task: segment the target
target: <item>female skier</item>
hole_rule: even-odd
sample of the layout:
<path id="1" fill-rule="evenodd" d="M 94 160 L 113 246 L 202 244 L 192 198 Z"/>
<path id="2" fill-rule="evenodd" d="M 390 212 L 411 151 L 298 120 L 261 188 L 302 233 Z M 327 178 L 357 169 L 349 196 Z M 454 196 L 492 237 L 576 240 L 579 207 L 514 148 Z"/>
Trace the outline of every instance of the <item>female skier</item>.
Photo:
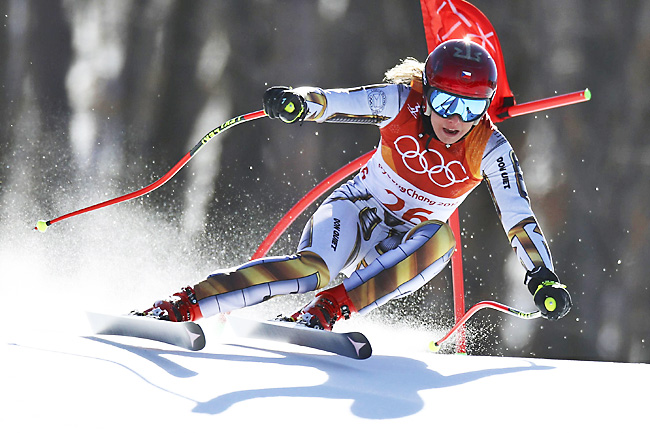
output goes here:
<path id="1" fill-rule="evenodd" d="M 341 272 L 347 277 L 340 285 L 318 292 L 312 301 L 289 318 L 310 327 L 331 330 L 336 321 L 356 313 L 364 314 L 392 299 L 408 295 L 422 287 L 447 265 L 455 248 L 455 240 L 446 220 L 482 180 L 486 181 L 507 236 L 526 273 L 525 282 L 544 318 L 557 321 L 571 309 L 570 295 L 555 275 L 550 250 L 531 208 L 520 168 L 510 144 L 490 120 L 487 110 L 495 93 L 497 78 L 496 64 L 484 47 L 472 42 L 450 40 L 439 45 L 422 64 L 414 59 L 407 59 L 386 73 L 386 84 L 344 89 L 272 87 L 265 92 L 263 102 L 266 115 L 290 123 L 307 121 L 376 124 L 380 129 L 380 142 L 374 155 L 353 179 L 336 189 L 315 212 L 304 229 L 296 254 L 255 260 L 233 269 L 219 271 L 193 286 L 185 288 L 141 313 L 172 321 L 191 321 L 260 303 L 274 296 L 313 291 L 324 288 Z"/>

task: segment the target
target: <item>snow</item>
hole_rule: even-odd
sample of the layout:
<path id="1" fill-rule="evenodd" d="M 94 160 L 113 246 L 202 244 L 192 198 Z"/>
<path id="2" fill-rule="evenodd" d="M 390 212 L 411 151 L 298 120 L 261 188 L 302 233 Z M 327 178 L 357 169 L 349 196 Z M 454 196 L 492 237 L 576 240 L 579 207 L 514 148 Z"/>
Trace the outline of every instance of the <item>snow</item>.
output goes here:
<path id="1" fill-rule="evenodd" d="M 452 429 L 490 431 L 625 431 L 645 424 L 643 392 L 650 383 L 650 366 L 645 364 L 623 364 L 583 361 L 434 354 L 425 350 L 431 337 L 427 332 L 385 326 L 360 317 L 343 323 L 339 330 L 357 329 L 365 333 L 373 344 L 374 354 L 369 360 L 359 361 L 296 346 L 235 337 L 216 317 L 201 320 L 208 341 L 205 349 L 194 353 L 161 343 L 127 337 L 95 336 L 90 333 L 83 312 L 58 320 L 49 320 L 46 315 L 26 321 L 13 321 L 4 326 L 0 345 L 2 364 L 2 391 L 0 409 L 3 431 L 39 431 L 55 427 L 61 431 L 134 431 L 151 428 L 161 431 L 277 431 L 281 429 L 317 431 L 378 427 L 385 431 L 408 428 L 422 430 Z"/>
<path id="2" fill-rule="evenodd" d="M 300 347 L 235 337 L 214 317 L 199 321 L 206 333 L 207 347 L 199 352 L 189 352 L 166 344 L 125 337 L 97 336 L 90 332 L 84 312 L 88 310 L 110 313 L 128 312 L 130 308 L 142 308 L 220 267 L 219 259 L 201 260 L 205 253 L 192 239 L 145 213 L 136 202 L 52 226 L 45 235 L 32 229 L 39 215 L 19 215 L 21 195 L 17 194 L 0 211 L 0 287 L 4 307 L 0 316 L 0 423 L 2 431 L 128 432 L 137 431 L 263 431 L 304 430 L 313 432 L 381 427 L 380 431 L 429 430 L 559 432 L 638 431 L 646 422 L 644 393 L 650 383 L 650 365 L 524 358 L 468 356 L 428 352 L 428 342 L 442 337 L 446 330 L 415 330 L 403 321 L 388 326 L 377 317 L 357 317 L 336 325 L 338 331 L 358 330 L 365 333 L 373 344 L 373 357 L 359 361 Z M 294 311 L 312 295 L 279 297 L 235 314 L 269 317 Z M 479 339 L 491 330 L 481 329 L 471 337 Z"/>

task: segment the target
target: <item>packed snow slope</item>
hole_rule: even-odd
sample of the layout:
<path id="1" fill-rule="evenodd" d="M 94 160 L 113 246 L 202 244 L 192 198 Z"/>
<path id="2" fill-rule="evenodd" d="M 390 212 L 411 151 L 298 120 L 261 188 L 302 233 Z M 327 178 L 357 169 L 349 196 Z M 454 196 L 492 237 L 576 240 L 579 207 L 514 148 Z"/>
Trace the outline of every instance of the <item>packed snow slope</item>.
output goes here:
<path id="1" fill-rule="evenodd" d="M 235 337 L 217 318 L 202 319 L 208 342 L 204 351 L 190 352 L 161 343 L 126 337 L 95 336 L 89 332 L 83 312 L 63 320 L 50 320 L 48 305 L 43 303 L 41 317 L 5 324 L 0 348 L 2 363 L 2 400 L 0 407 L 3 430 L 32 432 L 54 429 L 67 432 L 166 431 L 357 431 L 361 428 L 379 428 L 383 431 L 427 430 L 561 432 L 640 430 L 647 423 L 645 399 L 639 398 L 650 383 L 650 365 L 558 360 L 433 354 L 426 350 L 430 333 L 379 325 L 362 318 L 342 323 L 338 330 L 356 329 L 365 332 L 373 344 L 374 354 L 369 360 L 360 361 L 289 345 Z"/>

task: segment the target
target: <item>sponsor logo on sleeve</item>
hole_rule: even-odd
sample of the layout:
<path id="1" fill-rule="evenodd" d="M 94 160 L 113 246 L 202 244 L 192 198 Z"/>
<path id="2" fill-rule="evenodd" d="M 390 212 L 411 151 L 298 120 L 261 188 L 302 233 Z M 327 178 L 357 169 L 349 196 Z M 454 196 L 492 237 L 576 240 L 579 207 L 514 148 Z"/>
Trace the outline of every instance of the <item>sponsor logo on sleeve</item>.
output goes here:
<path id="1" fill-rule="evenodd" d="M 380 89 L 373 89 L 368 92 L 368 103 L 371 110 L 374 115 L 381 113 L 384 109 L 386 105 L 387 98 L 385 92 Z"/>

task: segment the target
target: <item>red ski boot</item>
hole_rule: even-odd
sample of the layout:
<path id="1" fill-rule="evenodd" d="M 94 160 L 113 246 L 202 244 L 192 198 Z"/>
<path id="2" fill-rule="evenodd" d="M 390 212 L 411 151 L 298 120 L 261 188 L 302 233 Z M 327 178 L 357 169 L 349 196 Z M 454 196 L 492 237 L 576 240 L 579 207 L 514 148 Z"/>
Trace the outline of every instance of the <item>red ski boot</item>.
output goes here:
<path id="1" fill-rule="evenodd" d="M 156 301 L 153 307 L 145 311 L 140 315 L 146 315 L 155 317 L 161 320 L 166 320 L 174 322 L 195 321 L 203 317 L 198 304 L 193 288 L 187 287 L 172 295 L 169 299 Z"/>
<path id="2" fill-rule="evenodd" d="M 309 327 L 331 331 L 335 322 L 342 318 L 349 319 L 351 314 L 358 312 L 350 299 L 344 286 L 341 284 L 332 288 L 319 292 L 311 302 L 300 310 L 291 316 L 292 319 Z"/>

